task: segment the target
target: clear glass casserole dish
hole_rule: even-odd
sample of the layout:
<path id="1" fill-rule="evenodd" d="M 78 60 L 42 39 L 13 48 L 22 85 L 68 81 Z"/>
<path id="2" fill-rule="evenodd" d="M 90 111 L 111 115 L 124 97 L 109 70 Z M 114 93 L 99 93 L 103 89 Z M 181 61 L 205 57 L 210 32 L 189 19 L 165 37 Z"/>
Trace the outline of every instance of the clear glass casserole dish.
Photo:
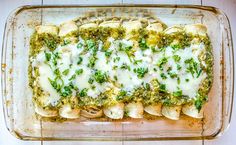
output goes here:
<path id="1" fill-rule="evenodd" d="M 6 124 L 9 131 L 15 136 L 21 139 L 28 140 L 156 140 L 179 139 L 212 139 L 222 134 L 229 125 L 231 117 L 233 99 L 234 71 L 233 48 L 231 38 L 231 32 L 229 22 L 226 16 L 219 10 L 213 7 L 170 5 L 122 5 L 100 6 L 76 6 L 24 6 L 17 9 L 11 13 L 6 22 L 2 52 L 2 78 L 1 82 L 4 112 Z M 209 36 L 211 40 L 213 48 L 214 62 L 213 70 L 214 76 L 213 84 L 209 96 L 209 100 L 204 109 L 204 119 L 195 119 L 185 116 L 181 116 L 180 120 L 176 121 L 171 120 L 161 117 L 156 120 L 148 120 L 144 119 L 140 120 L 102 121 L 87 120 L 56 122 L 47 121 L 37 118 L 33 108 L 32 95 L 32 91 L 28 84 L 29 43 L 30 37 L 34 31 L 33 26 L 41 24 L 59 24 L 66 21 L 80 17 L 84 17 L 92 19 L 114 16 L 129 16 L 142 17 L 148 15 L 156 16 L 169 26 L 177 24 L 184 24 L 201 23 L 207 26 Z"/>

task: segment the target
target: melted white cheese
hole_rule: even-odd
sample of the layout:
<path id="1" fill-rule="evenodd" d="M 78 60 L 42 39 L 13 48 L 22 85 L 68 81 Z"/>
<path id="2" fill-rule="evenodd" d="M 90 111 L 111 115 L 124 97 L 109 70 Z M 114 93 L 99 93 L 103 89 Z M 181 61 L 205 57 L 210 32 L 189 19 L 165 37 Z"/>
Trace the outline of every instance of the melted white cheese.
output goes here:
<path id="1" fill-rule="evenodd" d="M 81 67 L 79 67 L 83 69 L 83 73 L 82 74 L 77 76 L 75 82 L 75 83 L 79 90 L 86 89 L 84 88 L 89 88 L 90 86 L 90 84 L 88 82 L 89 79 L 92 74 L 90 69 L 85 66 Z"/>
<path id="2" fill-rule="evenodd" d="M 133 46 L 133 42 L 128 40 L 114 40 L 112 37 L 107 40 L 111 42 L 110 48 L 108 50 L 112 52 L 109 57 L 105 56 L 105 52 L 101 52 L 103 43 L 99 42 L 99 46 L 96 58 L 95 66 L 92 68 L 88 67 L 89 59 L 93 54 L 90 52 L 83 54 L 84 46 L 81 48 L 76 48 L 78 43 L 85 44 L 84 39 L 80 38 L 77 44 L 69 44 L 65 46 L 60 46 L 54 51 L 59 53 L 60 57 L 57 61 L 57 66 L 53 65 L 52 61 L 45 63 L 46 61 L 44 52 L 40 52 L 33 61 L 33 67 L 39 67 L 39 84 L 44 91 L 50 94 L 46 100 L 47 104 L 54 104 L 51 102 L 57 102 L 60 98 L 60 96 L 50 83 L 48 78 L 53 79 L 57 76 L 52 72 L 57 68 L 62 72 L 69 69 L 69 74 L 61 76 L 65 86 L 71 82 L 80 90 L 88 88 L 87 95 L 96 98 L 102 93 L 117 85 L 112 83 L 115 82 L 123 89 L 127 91 L 132 91 L 136 88 L 141 86 L 144 83 L 150 83 L 151 80 L 156 79 L 162 84 L 165 84 L 168 92 L 172 93 L 182 89 L 182 95 L 188 95 L 191 99 L 195 97 L 201 83 L 207 76 L 204 72 L 197 78 L 186 72 L 187 67 L 184 61 L 187 59 L 193 58 L 195 62 L 200 63 L 198 56 L 205 47 L 203 44 L 192 44 L 189 48 L 181 49 L 175 52 L 171 47 L 167 47 L 163 52 L 154 52 L 150 49 L 142 51 L 138 47 L 134 53 L 134 55 L 131 59 L 124 51 L 119 51 L 119 42 L 126 46 Z M 99 83 L 95 81 L 90 85 L 89 80 L 96 70 L 100 70 L 108 75 L 110 81 L 102 83 Z M 145 74 L 143 78 L 139 78 L 133 70 L 139 68 L 147 68 L 149 72 Z M 172 78 L 167 75 L 167 69 L 171 67 L 172 68 L 171 72 L 177 74 L 180 79 L 180 83 L 178 83 L 177 78 Z M 157 66 L 157 62 L 164 57 L 168 58 L 167 63 L 163 65 L 163 71 Z M 177 64 L 173 59 L 173 55 L 179 55 L 182 59 L 177 63 L 183 68 L 178 71 Z M 71 77 L 76 74 L 77 69 L 83 69 L 83 73 L 76 75 L 75 79 L 70 80 Z M 77 64 L 78 59 L 80 56 L 83 60 L 81 64 Z M 167 77 L 166 79 L 161 78 L 161 73 L 165 73 Z M 124 69 L 120 68 L 125 64 L 130 68 L 128 69 Z M 135 64 L 134 65 L 134 60 L 142 60 Z M 186 79 L 190 79 L 187 83 Z M 73 95 L 75 95 L 75 91 L 73 91 Z"/>
<path id="3" fill-rule="evenodd" d="M 190 48 L 181 49 L 175 52 L 173 50 L 171 47 L 167 47 L 165 53 L 159 53 L 154 55 L 153 58 L 153 64 L 157 64 L 158 61 L 164 56 L 168 58 L 168 62 L 164 65 L 164 73 L 167 74 L 167 70 L 170 66 L 172 69 L 171 73 L 176 73 L 180 79 L 180 83 L 178 84 L 177 78 L 172 78 L 167 75 L 166 74 L 167 78 L 166 79 L 162 79 L 160 75 L 161 75 L 161 71 L 157 66 L 157 71 L 155 75 L 158 79 L 159 82 L 166 85 L 166 89 L 171 93 L 175 92 L 179 90 L 182 90 L 182 94 L 185 95 L 189 96 L 190 98 L 194 98 L 196 95 L 198 90 L 201 83 L 206 77 L 207 76 L 205 72 L 201 72 L 203 73 L 197 78 L 195 75 L 194 77 L 189 73 L 186 72 L 187 66 L 184 61 L 188 59 L 193 58 L 195 62 L 200 63 L 196 54 L 193 53 L 195 48 L 200 49 L 201 49 L 199 45 L 198 46 L 194 45 L 194 47 L 192 46 L 188 47 Z M 177 65 L 172 56 L 174 55 L 179 55 L 181 58 L 179 63 L 178 63 L 182 68 L 179 70 L 177 70 Z M 188 79 L 188 82 L 185 80 Z"/>
<path id="4" fill-rule="evenodd" d="M 38 80 L 40 87 L 46 92 L 44 93 L 48 95 L 47 98 L 46 96 L 44 102 L 45 106 L 50 105 L 50 104 L 54 106 L 55 106 L 60 98 L 60 96 L 57 92 L 52 86 L 49 81 L 49 78 L 52 79 L 54 78 L 54 75 L 50 67 L 46 64 L 41 64 L 38 66 L 39 70 L 39 75 Z"/>

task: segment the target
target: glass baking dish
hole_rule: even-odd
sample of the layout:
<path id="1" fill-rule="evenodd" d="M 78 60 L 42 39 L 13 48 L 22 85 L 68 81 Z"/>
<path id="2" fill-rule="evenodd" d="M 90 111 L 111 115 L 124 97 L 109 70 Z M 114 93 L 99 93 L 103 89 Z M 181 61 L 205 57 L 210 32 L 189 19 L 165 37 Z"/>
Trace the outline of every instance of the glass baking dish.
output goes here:
<path id="1" fill-rule="evenodd" d="M 3 103 L 6 126 L 13 135 L 24 140 L 158 140 L 181 139 L 212 139 L 222 134 L 230 124 L 233 100 L 234 68 L 233 49 L 229 22 L 225 14 L 218 9 L 213 7 L 182 5 L 108 5 L 104 6 L 98 5 L 88 5 L 78 6 L 73 5 L 69 6 L 23 6 L 13 11 L 9 16 L 6 23 L 4 37 L 3 41 L 1 69 L 2 69 L 1 82 Z M 41 24 L 59 24 L 65 21 L 81 17 L 92 19 L 119 16 L 125 16 L 145 17 L 154 16 L 158 18 L 169 26 L 176 24 L 182 24 L 201 23 L 207 26 L 209 36 L 213 46 L 214 64 L 213 68 L 214 72 L 214 79 L 212 88 L 209 94 L 209 101 L 205 106 L 204 119 L 195 119 L 182 115 L 179 121 L 174 121 L 161 117 L 156 120 L 149 120 L 145 119 L 139 120 L 108 121 L 88 120 L 82 120 L 59 122 L 51 122 L 40 119 L 35 115 L 32 100 L 32 92 L 28 85 L 28 69 L 29 41 L 30 37 L 33 32 L 33 26 Z"/>

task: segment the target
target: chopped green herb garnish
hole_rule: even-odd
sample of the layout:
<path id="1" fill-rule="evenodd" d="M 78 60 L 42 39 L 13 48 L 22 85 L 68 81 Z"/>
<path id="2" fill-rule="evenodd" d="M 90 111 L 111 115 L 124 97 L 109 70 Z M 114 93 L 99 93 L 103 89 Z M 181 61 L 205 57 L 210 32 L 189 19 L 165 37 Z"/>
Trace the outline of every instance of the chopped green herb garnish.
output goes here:
<path id="1" fill-rule="evenodd" d="M 180 70 L 182 68 L 178 63 L 177 66 L 177 70 Z"/>
<path id="2" fill-rule="evenodd" d="M 88 89 L 86 88 L 82 89 L 79 93 L 79 96 L 82 97 L 87 96 Z"/>
<path id="3" fill-rule="evenodd" d="M 82 57 L 78 57 L 77 65 L 80 65 L 82 63 L 83 59 Z"/>
<path id="4" fill-rule="evenodd" d="M 149 83 L 145 83 L 144 87 L 146 90 L 150 90 L 151 88 L 150 84 Z"/>
<path id="5" fill-rule="evenodd" d="M 197 110 L 200 111 L 202 107 L 203 102 L 201 101 L 203 100 L 197 99 L 194 104 Z"/>
<path id="6" fill-rule="evenodd" d="M 159 61 L 158 60 L 157 67 L 158 65 L 161 70 L 163 69 L 163 65 L 167 63 L 168 61 L 167 57 L 165 57 L 161 58 Z"/>
<path id="7" fill-rule="evenodd" d="M 116 66 L 115 64 L 112 69 L 115 70 L 118 68 L 117 64 Z"/>
<path id="8" fill-rule="evenodd" d="M 99 50 L 98 49 L 94 40 L 90 39 L 91 40 L 86 40 L 86 43 L 87 49 L 93 52 L 93 54 L 97 54 L 95 53 Z"/>
<path id="9" fill-rule="evenodd" d="M 86 39 L 86 44 L 89 49 L 93 48 L 94 46 L 95 48 L 95 41 L 91 39 L 87 40 Z"/>
<path id="10" fill-rule="evenodd" d="M 48 52 L 44 51 L 46 60 L 49 61 L 50 61 L 51 57 L 51 53 L 46 53 Z"/>
<path id="11" fill-rule="evenodd" d="M 201 110 L 202 106 L 204 103 L 205 102 L 209 99 L 208 98 L 207 96 L 201 96 L 199 95 L 195 101 L 194 104 L 195 106 L 198 110 L 199 112 Z"/>
<path id="12" fill-rule="evenodd" d="M 57 63 L 57 59 L 60 59 L 59 53 L 57 52 L 55 53 L 53 53 L 53 63 L 56 67 Z"/>
<path id="13" fill-rule="evenodd" d="M 48 79 L 52 87 L 58 92 L 60 92 L 62 85 L 58 83 L 57 83 L 56 79 L 52 80 L 49 78 Z"/>
<path id="14" fill-rule="evenodd" d="M 133 70 L 136 74 L 137 73 L 138 78 L 143 78 L 144 77 L 147 72 L 148 74 L 148 68 L 144 68 L 140 67 L 142 68 L 136 68 Z"/>
<path id="15" fill-rule="evenodd" d="M 166 92 L 166 85 L 164 84 L 160 84 L 159 88 L 161 92 Z"/>
<path id="16" fill-rule="evenodd" d="M 91 84 L 95 81 L 94 80 L 93 78 L 89 78 L 88 83 Z"/>
<path id="17" fill-rule="evenodd" d="M 76 78 L 76 74 L 73 74 L 69 79 L 69 81 L 71 81 L 75 79 Z"/>
<path id="18" fill-rule="evenodd" d="M 120 57 L 115 57 L 113 60 L 113 62 L 118 62 L 120 59 Z"/>
<path id="19" fill-rule="evenodd" d="M 179 97 L 182 96 L 182 90 L 177 90 L 179 91 L 173 92 L 173 96 L 175 97 Z"/>
<path id="20" fill-rule="evenodd" d="M 193 60 L 195 59 L 191 58 L 189 59 L 188 59 L 184 61 L 186 65 L 187 64 L 188 65 L 187 70 L 187 72 L 190 72 L 194 78 L 194 74 L 196 73 L 198 77 L 198 73 L 200 77 L 201 71 L 202 70 L 198 70 L 198 66 L 199 66 L 197 62 Z"/>
<path id="21" fill-rule="evenodd" d="M 108 49 L 105 53 L 105 56 L 109 58 L 111 56 L 112 52 L 113 51 L 108 51 Z"/>
<path id="22" fill-rule="evenodd" d="M 119 46 L 118 50 L 120 51 L 124 51 L 127 52 L 131 50 L 132 48 L 133 47 L 128 45 L 124 43 L 122 43 L 120 41 Z"/>
<path id="23" fill-rule="evenodd" d="M 118 78 L 115 74 L 114 78 L 117 82 Z"/>
<path id="24" fill-rule="evenodd" d="M 147 45 L 146 40 L 143 38 L 142 37 L 139 41 L 139 46 L 141 50 L 145 50 L 149 48 Z"/>
<path id="25" fill-rule="evenodd" d="M 83 73 L 83 69 L 78 69 L 77 71 L 76 69 L 76 74 L 79 75 Z"/>
<path id="26" fill-rule="evenodd" d="M 137 64 L 142 62 L 142 60 L 134 60 L 134 64 L 137 65 Z"/>
<path id="27" fill-rule="evenodd" d="M 150 49 L 151 47 L 152 52 L 157 52 L 156 47 L 151 46 Z"/>
<path id="28" fill-rule="evenodd" d="M 71 82 L 70 81 L 69 85 L 71 88 L 77 90 L 78 89 L 77 86 L 76 86 Z"/>
<path id="29" fill-rule="evenodd" d="M 167 78 L 165 74 L 163 73 L 160 74 L 160 75 L 163 80 Z"/>
<path id="30" fill-rule="evenodd" d="M 70 44 L 72 42 L 69 40 L 64 40 L 62 46 L 64 46 Z"/>
<path id="31" fill-rule="evenodd" d="M 68 75 L 69 71 L 69 69 L 67 69 L 63 71 L 62 74 L 64 75 Z"/>
<path id="32" fill-rule="evenodd" d="M 176 78 L 177 76 L 177 74 L 173 72 L 169 71 L 168 70 L 168 75 L 172 78 Z"/>
<path id="33" fill-rule="evenodd" d="M 61 75 L 61 73 L 59 69 L 57 67 L 54 71 L 54 74 L 58 77 L 62 76 Z"/>
<path id="34" fill-rule="evenodd" d="M 129 57 L 133 56 L 133 51 L 130 50 L 132 50 L 132 46 L 128 45 L 124 43 L 121 43 L 120 41 L 118 50 L 120 51 L 124 51 L 126 53 L 130 60 L 132 59 Z"/>
<path id="35" fill-rule="evenodd" d="M 88 67 L 93 68 L 97 59 L 97 57 L 92 56 L 89 58 L 89 62 Z"/>
<path id="36" fill-rule="evenodd" d="M 61 93 L 62 96 L 64 97 L 68 96 L 72 94 L 72 87 L 70 86 L 65 86 L 63 89 L 63 91 Z"/>
<path id="37" fill-rule="evenodd" d="M 179 62 L 181 59 L 182 58 L 178 55 L 173 55 L 173 58 L 175 62 Z"/>
<path id="38" fill-rule="evenodd" d="M 180 84 L 180 79 L 181 78 L 177 77 L 177 83 Z"/>
<path id="39" fill-rule="evenodd" d="M 200 69 L 197 74 L 197 77 L 198 79 L 201 74 L 202 72 L 202 69 Z"/>
<path id="40" fill-rule="evenodd" d="M 119 93 L 119 95 L 124 96 L 128 93 L 124 90 L 121 90 Z"/>
<path id="41" fill-rule="evenodd" d="M 91 88 L 93 90 L 97 87 L 94 85 L 92 85 Z"/>
<path id="42" fill-rule="evenodd" d="M 185 79 L 186 82 L 189 82 L 189 79 Z"/>
<path id="43" fill-rule="evenodd" d="M 130 71 L 130 66 L 125 63 L 123 63 L 120 68 L 121 69 L 127 70 L 126 69 Z"/>
<path id="44" fill-rule="evenodd" d="M 180 49 L 182 47 L 179 45 L 173 45 L 171 46 L 174 51 L 176 51 Z"/>
<path id="45" fill-rule="evenodd" d="M 77 45 L 77 48 L 80 49 L 84 46 L 83 45 L 80 41 Z"/>
<path id="46" fill-rule="evenodd" d="M 121 101 L 119 100 L 123 100 L 123 99 L 127 94 L 128 93 L 124 90 L 121 90 L 116 98 L 116 100 Z"/>
<path id="47" fill-rule="evenodd" d="M 166 50 L 166 48 L 164 47 L 160 47 L 162 48 L 157 49 L 156 52 L 162 52 Z"/>
<path id="48" fill-rule="evenodd" d="M 97 82 L 101 84 L 108 81 L 108 77 L 106 73 L 99 70 L 96 70 L 93 76 L 93 77 L 95 80 Z"/>

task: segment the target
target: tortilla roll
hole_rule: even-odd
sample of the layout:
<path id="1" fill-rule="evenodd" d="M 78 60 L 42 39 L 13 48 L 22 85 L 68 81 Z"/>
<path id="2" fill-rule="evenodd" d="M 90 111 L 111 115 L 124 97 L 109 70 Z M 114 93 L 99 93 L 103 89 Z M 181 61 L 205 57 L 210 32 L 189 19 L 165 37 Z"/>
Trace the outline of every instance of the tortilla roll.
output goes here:
<path id="1" fill-rule="evenodd" d="M 59 110 L 59 115 L 64 118 L 73 119 L 79 118 L 80 114 L 80 109 L 76 108 L 72 108 L 72 106 L 68 103 L 63 105 L 62 105 L 60 109 Z"/>
<path id="2" fill-rule="evenodd" d="M 101 23 L 100 22 L 99 27 L 110 28 L 119 28 L 120 26 L 120 22 L 118 21 L 105 21 Z"/>
<path id="3" fill-rule="evenodd" d="M 57 110 L 45 108 L 44 110 L 44 108 L 37 105 L 35 105 L 35 112 L 41 116 L 46 117 L 54 117 L 58 116 L 58 114 Z"/>
<path id="4" fill-rule="evenodd" d="M 143 118 L 143 107 L 142 103 L 138 102 L 131 102 L 130 104 L 129 102 L 127 106 L 126 104 L 125 111 L 126 111 L 128 116 L 132 118 Z"/>
<path id="5" fill-rule="evenodd" d="M 124 103 L 117 103 L 117 104 L 104 108 L 103 111 L 106 116 L 112 119 L 122 119 L 124 115 Z"/>
<path id="6" fill-rule="evenodd" d="M 118 38 L 119 34 L 119 30 L 120 26 L 121 25 L 119 21 L 105 21 L 101 23 L 100 23 L 99 27 L 104 29 L 109 31 L 110 37 L 115 38 L 115 39 Z M 106 33 L 108 32 L 103 32 Z M 102 31 L 101 33 L 103 33 Z"/>
<path id="7" fill-rule="evenodd" d="M 138 35 L 139 35 L 138 30 L 142 28 L 142 25 L 140 21 L 126 21 L 128 22 L 123 22 L 122 26 L 125 30 L 126 34 L 125 32 L 125 38 L 129 40 L 129 39 L 136 40 Z"/>
<path id="8" fill-rule="evenodd" d="M 184 106 L 183 104 L 182 110 L 183 114 L 184 114 L 191 117 L 196 118 L 203 118 L 203 109 L 200 110 L 200 111 L 196 108 L 194 104 L 185 104 Z"/>
<path id="9" fill-rule="evenodd" d="M 165 106 L 165 104 L 162 108 L 162 115 L 172 120 L 179 120 L 181 110 L 181 106 L 180 105 L 170 106 Z"/>
<path id="10" fill-rule="evenodd" d="M 90 107 L 86 108 L 82 110 L 81 111 L 81 116 L 88 118 L 97 118 L 102 116 L 103 115 L 103 111 L 100 109 L 96 107 Z"/>
<path id="11" fill-rule="evenodd" d="M 178 26 L 179 25 L 175 25 L 170 27 L 169 27 L 166 29 L 164 31 L 165 34 L 169 34 L 169 35 L 183 31 L 182 27 Z"/>
<path id="12" fill-rule="evenodd" d="M 201 24 L 192 24 L 190 25 L 186 25 L 185 28 L 186 33 L 190 33 L 194 35 L 206 36 L 207 33 L 207 29 L 205 25 Z"/>
<path id="13" fill-rule="evenodd" d="M 58 33 L 58 27 L 54 25 L 39 25 L 41 26 L 36 26 L 35 29 L 38 34 L 42 34 L 45 33 L 55 35 L 59 34 Z"/>
<path id="14" fill-rule="evenodd" d="M 152 115 L 157 116 L 162 116 L 161 109 L 162 111 L 162 104 L 161 103 L 157 103 L 155 104 L 149 105 L 145 107 L 144 106 L 144 111 Z"/>
<path id="15" fill-rule="evenodd" d="M 148 35 L 146 39 L 148 45 L 151 46 L 155 47 L 155 46 L 158 42 L 160 40 L 160 36 L 157 34 L 163 31 L 163 27 L 162 24 L 158 23 L 152 23 L 154 24 L 149 24 L 146 28 L 146 29 L 148 33 Z"/>
<path id="16" fill-rule="evenodd" d="M 63 37 L 67 35 L 68 34 L 69 34 L 78 30 L 78 27 L 74 21 L 70 21 L 66 22 L 60 25 L 59 30 L 59 36 Z"/>

